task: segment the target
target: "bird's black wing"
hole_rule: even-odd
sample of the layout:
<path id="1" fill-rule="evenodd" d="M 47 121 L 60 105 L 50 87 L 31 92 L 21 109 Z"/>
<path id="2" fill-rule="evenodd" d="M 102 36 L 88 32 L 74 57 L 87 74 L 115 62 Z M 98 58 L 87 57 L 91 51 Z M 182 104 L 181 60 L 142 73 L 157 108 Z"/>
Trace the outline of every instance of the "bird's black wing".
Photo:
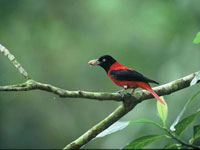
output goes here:
<path id="1" fill-rule="evenodd" d="M 110 76 L 115 79 L 121 81 L 140 81 L 148 83 L 149 82 L 159 84 L 159 83 L 146 77 L 140 73 L 136 71 L 132 70 L 113 70 L 110 72 Z"/>

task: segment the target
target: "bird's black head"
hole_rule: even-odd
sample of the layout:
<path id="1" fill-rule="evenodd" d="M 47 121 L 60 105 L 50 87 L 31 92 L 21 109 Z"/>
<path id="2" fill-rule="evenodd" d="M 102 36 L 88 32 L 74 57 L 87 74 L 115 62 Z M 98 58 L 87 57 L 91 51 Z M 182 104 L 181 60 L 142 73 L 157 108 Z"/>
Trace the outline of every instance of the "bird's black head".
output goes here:
<path id="1" fill-rule="evenodd" d="M 98 65 L 102 67 L 106 72 L 108 72 L 111 65 L 115 63 L 116 61 L 112 56 L 108 55 L 103 55 L 105 56 L 101 56 L 100 58 L 89 61 L 88 64 L 93 65 Z"/>

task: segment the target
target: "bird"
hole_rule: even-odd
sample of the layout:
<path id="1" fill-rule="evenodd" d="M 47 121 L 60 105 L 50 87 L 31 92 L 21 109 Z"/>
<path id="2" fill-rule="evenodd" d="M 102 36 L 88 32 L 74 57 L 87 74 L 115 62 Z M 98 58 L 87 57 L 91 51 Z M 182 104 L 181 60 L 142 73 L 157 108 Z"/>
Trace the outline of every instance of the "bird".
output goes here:
<path id="1" fill-rule="evenodd" d="M 133 69 L 126 66 L 118 62 L 116 59 L 109 55 L 104 55 L 96 59 L 95 59 L 88 61 L 88 64 L 94 66 L 99 66 L 103 68 L 106 72 L 111 81 L 118 86 L 123 87 L 123 89 L 119 91 L 118 90 L 119 94 L 123 91 L 128 89 L 132 89 L 132 93 L 134 93 L 134 91 L 136 88 L 140 88 L 146 90 L 151 93 L 154 98 L 160 102 L 160 103 L 165 104 L 164 102 L 156 93 L 152 88 L 150 85 L 150 83 L 159 84 L 159 83 L 153 80 L 146 77 L 142 74 Z"/>

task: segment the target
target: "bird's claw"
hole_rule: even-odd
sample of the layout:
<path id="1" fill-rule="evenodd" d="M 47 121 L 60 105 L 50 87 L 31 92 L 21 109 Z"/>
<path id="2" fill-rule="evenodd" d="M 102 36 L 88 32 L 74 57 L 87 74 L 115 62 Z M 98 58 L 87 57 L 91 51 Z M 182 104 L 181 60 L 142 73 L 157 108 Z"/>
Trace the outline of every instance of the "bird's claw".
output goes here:
<path id="1" fill-rule="evenodd" d="M 119 91 L 117 93 L 120 95 L 123 100 L 125 96 L 125 94 Z"/>
<path id="2" fill-rule="evenodd" d="M 117 92 L 121 97 L 123 99 L 126 97 L 124 96 L 131 97 L 132 96 L 131 93 L 126 93 L 126 94 L 121 92 Z"/>

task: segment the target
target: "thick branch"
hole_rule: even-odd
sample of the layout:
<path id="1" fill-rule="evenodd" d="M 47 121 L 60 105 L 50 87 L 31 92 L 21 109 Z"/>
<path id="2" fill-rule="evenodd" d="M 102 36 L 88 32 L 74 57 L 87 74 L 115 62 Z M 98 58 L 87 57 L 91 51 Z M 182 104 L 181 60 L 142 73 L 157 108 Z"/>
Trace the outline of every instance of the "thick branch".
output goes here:
<path id="1" fill-rule="evenodd" d="M 124 95 L 126 96 L 122 99 L 120 95 L 117 93 L 96 92 L 80 91 L 82 90 L 76 91 L 71 91 L 59 88 L 52 85 L 48 84 L 41 83 L 33 80 L 29 80 L 26 82 L 21 84 L 15 85 L 0 86 L 0 91 L 21 91 L 40 90 L 50 92 L 64 98 L 85 98 L 99 100 L 107 100 L 122 101 L 128 99 L 130 99 L 136 101 L 141 101 L 143 100 L 152 98 L 152 96 L 149 92 L 145 91 L 144 90 L 135 92 L 135 96 L 129 97 L 129 95 Z M 179 79 L 157 87 L 153 88 L 158 95 L 166 95 L 170 94 L 187 87 L 190 86 L 191 81 L 194 77 L 196 73 L 194 73 Z"/>
<path id="2" fill-rule="evenodd" d="M 109 100 L 120 101 L 122 100 L 119 94 L 115 93 L 110 93 L 96 92 L 80 91 L 82 90 L 76 91 L 71 91 L 59 88 L 52 85 L 48 84 L 41 83 L 33 80 L 27 80 L 26 82 L 21 84 L 15 85 L 0 86 L 0 91 L 25 91 L 38 90 L 45 91 L 58 95 L 59 97 L 66 98 L 85 98 L 97 100 Z"/>

